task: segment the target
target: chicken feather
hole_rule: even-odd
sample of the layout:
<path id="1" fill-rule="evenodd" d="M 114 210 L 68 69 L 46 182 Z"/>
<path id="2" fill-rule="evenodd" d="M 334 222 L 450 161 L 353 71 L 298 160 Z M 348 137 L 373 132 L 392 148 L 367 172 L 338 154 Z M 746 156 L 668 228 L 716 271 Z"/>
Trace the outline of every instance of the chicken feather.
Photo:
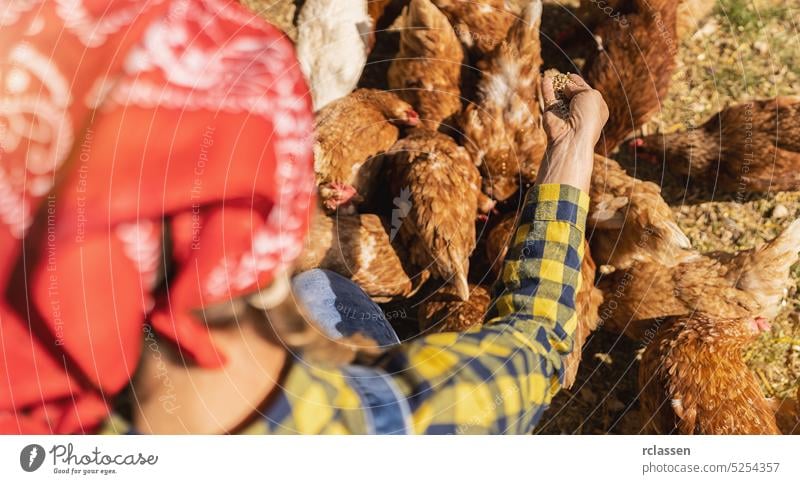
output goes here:
<path id="1" fill-rule="evenodd" d="M 491 53 L 504 38 L 514 20 L 513 14 L 505 8 L 505 0 L 433 0 L 434 4 L 446 14 L 463 45 L 479 56 Z"/>
<path id="2" fill-rule="evenodd" d="M 601 278 L 599 286 L 607 297 L 601 311 L 607 329 L 624 333 L 634 339 L 651 339 L 655 329 L 663 318 L 700 311 L 710 317 L 727 319 L 759 317 L 767 321 L 774 319 L 782 307 L 782 300 L 794 282 L 790 275 L 790 267 L 797 262 L 800 249 L 800 220 L 796 220 L 780 235 L 768 243 L 756 248 L 735 253 L 713 253 L 705 255 L 690 251 L 683 251 L 674 258 L 678 263 L 669 267 L 659 261 L 643 259 L 622 270 L 618 270 Z"/>
<path id="3" fill-rule="evenodd" d="M 462 121 L 465 145 L 481 168 L 484 178 L 484 191 L 495 200 L 503 201 L 512 196 L 519 187 L 520 183 L 533 181 L 546 148 L 547 141 L 542 122 L 540 86 L 541 47 L 539 37 L 542 8 L 541 0 L 533 0 L 526 8 L 510 29 L 506 38 L 492 53 L 478 86 L 478 100 L 466 108 Z"/>
<path id="4" fill-rule="evenodd" d="M 664 134 L 656 134 L 634 140 L 631 144 L 644 160 L 658 162 L 663 159 L 669 169 L 681 175 L 700 179 L 712 189 L 717 186 L 726 191 L 735 192 L 762 192 L 800 189 L 800 96 L 784 96 L 772 99 L 754 101 L 728 107 L 713 116 L 701 126 L 693 130 Z"/>
<path id="5" fill-rule="evenodd" d="M 410 263 L 421 268 L 430 268 L 431 272 L 456 288 L 456 294 L 464 301 L 470 296 L 467 278 L 470 255 L 475 248 L 476 240 L 474 221 L 477 213 L 480 176 L 468 153 L 448 136 L 437 132 L 423 129 L 415 129 L 409 136 L 399 141 L 387 154 L 389 161 L 389 181 L 393 196 L 398 196 L 403 189 L 407 189 L 409 205 L 407 215 L 401 222 L 397 236 L 399 243 L 408 248 Z"/>
<path id="6" fill-rule="evenodd" d="M 446 16 L 429 0 L 412 0 L 404 13 L 400 35 L 400 48 L 388 71 L 388 86 L 416 109 L 420 116 L 422 125 L 434 130 L 439 128 L 440 123 L 458 114 L 461 109 L 460 87 L 463 52 L 461 45 Z"/>
<path id="7" fill-rule="evenodd" d="M 774 410 L 761 391 L 755 376 L 745 363 L 742 354 L 745 347 L 754 340 L 759 328 L 749 319 L 727 319 L 715 318 L 698 312 L 691 315 L 672 317 L 663 322 L 653 341 L 649 343 L 642 357 L 639 373 L 641 411 L 645 421 L 644 430 L 657 433 L 706 434 L 779 434 Z"/>
<path id="8" fill-rule="evenodd" d="M 600 91 L 608 105 L 609 117 L 595 151 L 608 156 L 627 136 L 647 122 L 661 107 L 661 103 L 667 93 L 675 67 L 678 46 L 676 31 L 676 11 L 678 2 L 670 0 L 634 0 L 634 11 L 619 18 L 607 18 L 593 32 L 598 45 L 588 57 L 583 68 L 584 77 L 591 86 Z"/>
<path id="9" fill-rule="evenodd" d="M 420 303 L 417 315 L 421 331 L 448 332 L 452 331 L 463 332 L 483 324 L 491 301 L 491 294 L 488 288 L 484 286 L 470 284 L 468 300 L 462 301 L 452 286 L 444 286 Z"/>
<path id="10" fill-rule="evenodd" d="M 639 180 L 628 175 L 616 161 L 595 154 L 590 193 L 590 206 L 587 232 L 591 235 L 592 253 L 599 264 L 623 268 L 630 266 L 635 260 L 654 259 L 668 266 L 676 263 L 676 254 L 690 247 L 690 242 L 677 225 L 671 210 L 661 196 L 661 189 L 653 183 Z"/>
<path id="11" fill-rule="evenodd" d="M 296 51 L 300 66 L 310 85 L 315 110 L 321 109 L 330 103 L 351 93 L 356 87 L 367 60 L 369 39 L 372 31 L 372 21 L 367 11 L 366 0 L 306 0 L 298 13 Z"/>
<path id="12" fill-rule="evenodd" d="M 316 268 L 328 269 L 351 279 L 377 302 L 386 302 L 394 299 L 411 297 L 428 278 L 427 272 L 412 273 L 404 266 L 402 253 L 392 246 L 390 238 L 380 218 L 376 215 L 369 214 L 355 215 L 338 215 L 334 217 L 319 214 L 313 218 L 305 243 L 304 249 L 295 266 L 295 271 L 300 272 Z"/>

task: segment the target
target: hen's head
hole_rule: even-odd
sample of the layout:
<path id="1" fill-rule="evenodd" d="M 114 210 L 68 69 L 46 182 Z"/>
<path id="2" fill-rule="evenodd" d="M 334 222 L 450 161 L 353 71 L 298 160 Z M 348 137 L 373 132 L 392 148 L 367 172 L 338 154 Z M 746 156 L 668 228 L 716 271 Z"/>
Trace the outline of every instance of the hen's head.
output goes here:
<path id="1" fill-rule="evenodd" d="M 700 348 L 707 350 L 709 355 L 739 354 L 743 349 L 754 341 L 761 333 L 769 331 L 771 327 L 767 319 L 760 315 L 742 318 L 715 318 L 697 313 L 683 322 L 681 332 L 684 338 L 698 342 Z"/>
<path id="2" fill-rule="evenodd" d="M 410 104 L 406 102 L 392 92 L 384 91 L 370 90 L 370 100 L 381 113 L 388 119 L 395 124 L 409 126 L 415 126 L 419 124 L 420 120 L 418 113 L 413 108 Z"/>
<path id="3" fill-rule="evenodd" d="M 339 207 L 344 206 L 354 201 L 357 195 L 355 188 L 350 185 L 342 183 L 326 183 L 319 186 L 319 194 L 324 208 L 329 212 L 335 212 Z"/>
<path id="4" fill-rule="evenodd" d="M 384 107 L 384 115 L 395 124 L 407 126 L 411 127 L 416 126 L 420 123 L 420 118 L 417 112 L 408 104 L 402 101 L 399 103 L 393 103 Z"/>
<path id="5" fill-rule="evenodd" d="M 765 316 L 756 315 L 752 317 L 735 320 L 727 320 L 716 327 L 722 335 L 720 340 L 728 343 L 731 348 L 741 349 L 750 344 L 762 334 L 770 330 L 771 325 Z"/>
<path id="6" fill-rule="evenodd" d="M 719 155 L 714 148 L 714 144 L 709 142 L 701 130 L 691 130 L 693 131 L 667 134 L 656 134 L 631 140 L 628 144 L 629 151 L 635 155 L 637 159 L 656 165 L 666 164 L 672 172 L 685 176 L 696 175 L 707 170 L 711 165 L 714 159 Z"/>

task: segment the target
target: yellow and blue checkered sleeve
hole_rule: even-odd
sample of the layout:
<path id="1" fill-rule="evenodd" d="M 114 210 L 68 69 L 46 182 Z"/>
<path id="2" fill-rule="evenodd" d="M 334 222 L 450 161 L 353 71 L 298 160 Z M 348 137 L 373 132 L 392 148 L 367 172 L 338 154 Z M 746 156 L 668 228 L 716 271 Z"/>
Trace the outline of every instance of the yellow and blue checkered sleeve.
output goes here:
<path id="1" fill-rule="evenodd" d="M 491 322 L 501 322 L 510 318 L 524 320 L 534 318 L 556 329 L 559 336 L 549 339 L 562 351 L 567 352 L 571 349 L 565 344 L 561 334 L 571 335 L 576 327 L 575 296 L 580 286 L 580 272 L 584 248 L 584 232 L 589 201 L 587 194 L 569 185 L 548 184 L 535 187 L 529 192 L 520 221 L 503 265 L 501 282 L 496 289 L 497 295 L 495 307 L 496 316 Z"/>
<path id="2" fill-rule="evenodd" d="M 563 357 L 570 351 L 576 323 L 575 297 L 580 284 L 580 267 L 583 259 L 585 225 L 589 201 L 587 194 L 571 186 L 547 184 L 534 187 L 528 193 L 518 227 L 504 264 L 501 283 L 496 289 L 493 318 L 482 328 L 468 332 L 434 334 L 410 343 L 392 353 L 383 367 L 392 374 L 408 400 L 415 432 L 422 433 L 530 433 L 563 380 Z"/>
<path id="3" fill-rule="evenodd" d="M 377 399 L 375 391 L 365 389 L 348 369 L 313 369 L 295 363 L 282 393 L 270 416 L 269 433 L 367 433 L 376 429 L 392 429 L 402 427 L 416 433 L 530 433 L 557 390 L 563 377 L 563 357 L 570 351 L 576 323 L 575 296 L 579 287 L 588 196 L 576 188 L 564 185 L 547 184 L 532 188 L 527 197 L 516 233 L 506 259 L 494 303 L 494 317 L 481 328 L 463 333 L 443 333 L 430 335 L 400 346 L 386 354 L 371 371 L 381 372 L 374 381 L 387 380 L 397 401 Z"/>

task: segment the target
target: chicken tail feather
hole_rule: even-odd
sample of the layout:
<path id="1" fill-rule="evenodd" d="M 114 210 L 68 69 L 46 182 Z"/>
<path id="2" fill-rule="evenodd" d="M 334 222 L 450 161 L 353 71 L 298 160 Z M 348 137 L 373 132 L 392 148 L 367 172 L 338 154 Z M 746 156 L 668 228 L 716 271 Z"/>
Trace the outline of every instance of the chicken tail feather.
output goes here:
<path id="1" fill-rule="evenodd" d="M 687 249 L 691 248 L 691 243 L 687 236 L 683 232 L 674 221 L 664 221 L 664 227 L 668 235 L 668 239 L 672 245 L 678 247 L 682 249 Z"/>
<path id="2" fill-rule="evenodd" d="M 405 28 L 402 33 L 403 41 L 409 44 L 419 56 L 436 56 L 437 51 L 441 50 L 442 38 L 446 36 L 446 31 L 451 28 L 446 16 L 429 0 L 412 0 L 409 5 L 404 15 Z"/>
<path id="3" fill-rule="evenodd" d="M 800 249 L 800 219 L 796 219 L 776 238 L 764 245 L 756 249 L 741 252 L 728 262 L 729 276 L 735 278 L 736 286 L 752 294 L 762 307 L 763 315 L 770 319 L 778 313 L 788 288 L 792 283 L 789 271 L 791 266 L 797 262 Z"/>
<path id="4" fill-rule="evenodd" d="M 468 283 L 466 274 L 458 273 L 453 276 L 453 284 L 457 292 L 458 297 L 463 301 L 469 300 L 470 291 Z"/>
<path id="5" fill-rule="evenodd" d="M 543 6 L 542 5 L 542 0 L 532 0 L 525 8 L 522 14 L 516 21 L 509 31 L 507 38 L 507 42 L 515 48 L 518 52 L 523 53 L 531 49 L 539 50 L 539 33 Z"/>
<path id="6" fill-rule="evenodd" d="M 800 248 L 800 217 L 791 223 L 782 233 L 757 252 L 763 254 L 763 257 L 768 261 L 780 258 L 784 265 L 790 265 L 797 261 Z"/>

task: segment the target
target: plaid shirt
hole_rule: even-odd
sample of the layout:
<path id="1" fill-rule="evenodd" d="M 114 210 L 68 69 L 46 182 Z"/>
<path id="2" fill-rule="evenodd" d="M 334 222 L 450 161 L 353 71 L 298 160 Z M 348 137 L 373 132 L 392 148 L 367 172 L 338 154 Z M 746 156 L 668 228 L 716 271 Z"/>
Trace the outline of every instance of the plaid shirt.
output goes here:
<path id="1" fill-rule="evenodd" d="M 311 367 L 298 360 L 289 371 L 281 393 L 260 418 L 245 429 L 245 433 L 307 434 L 424 433 L 441 434 L 530 433 L 560 386 L 563 376 L 563 359 L 571 350 L 573 333 L 577 324 L 574 298 L 579 288 L 588 195 L 572 186 L 549 184 L 533 187 L 528 193 L 517 230 L 507 255 L 493 305 L 493 316 L 484 327 L 463 333 L 444 333 L 428 335 L 391 350 L 373 366 Z"/>

